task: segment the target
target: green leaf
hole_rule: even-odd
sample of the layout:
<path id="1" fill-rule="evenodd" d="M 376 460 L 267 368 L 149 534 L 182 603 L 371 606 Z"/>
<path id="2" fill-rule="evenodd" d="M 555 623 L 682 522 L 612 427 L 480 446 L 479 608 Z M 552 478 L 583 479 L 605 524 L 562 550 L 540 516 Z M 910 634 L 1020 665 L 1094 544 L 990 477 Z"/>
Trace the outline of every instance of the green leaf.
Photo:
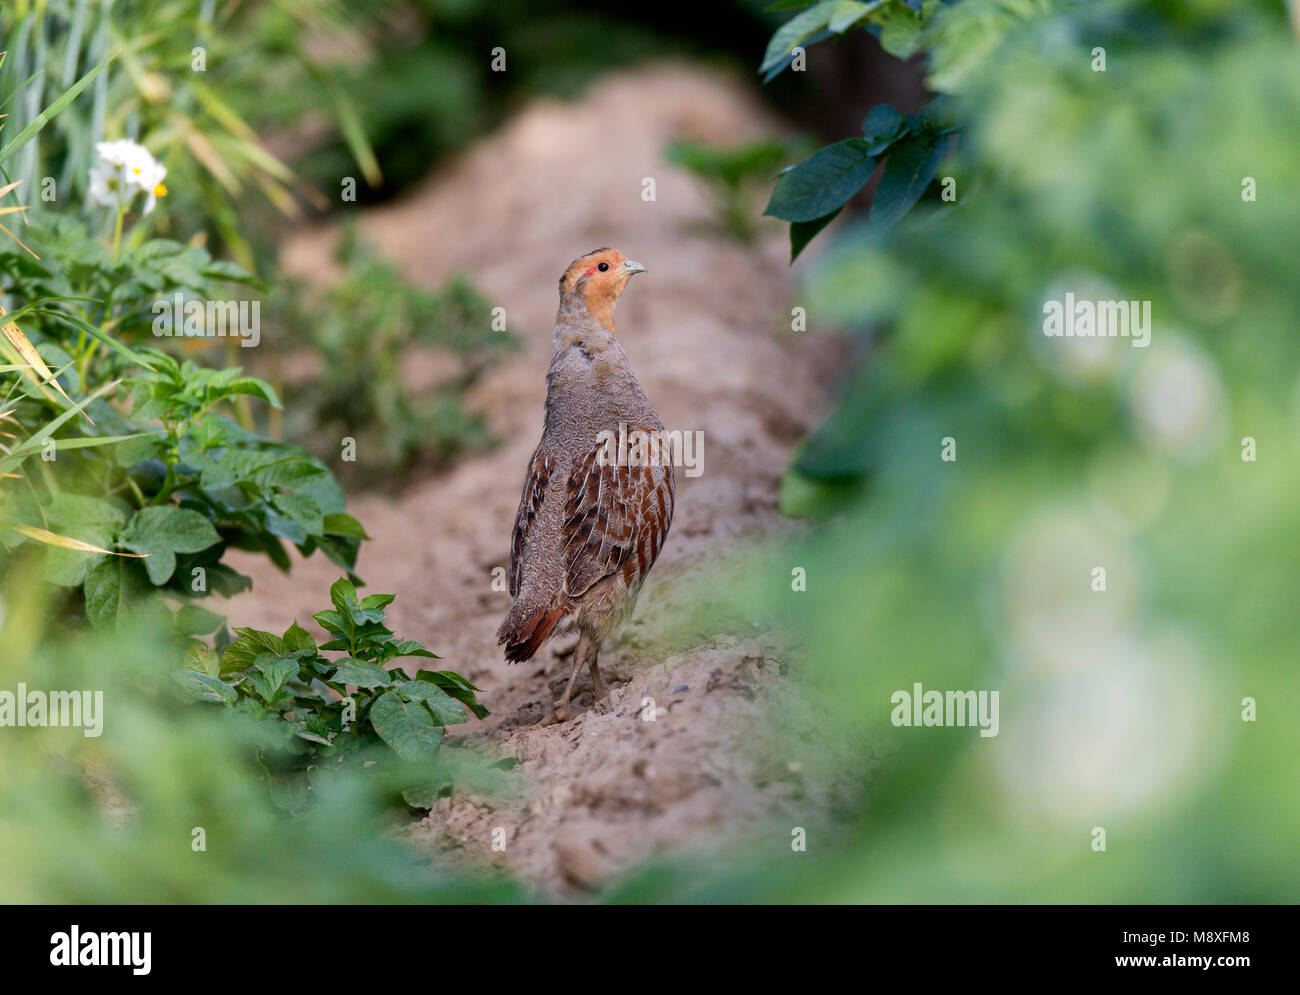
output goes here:
<path id="1" fill-rule="evenodd" d="M 881 180 L 876 189 L 869 214 L 870 222 L 882 230 L 890 229 L 915 204 L 933 179 L 947 151 L 950 139 L 946 136 L 921 131 L 906 138 L 895 147 L 888 159 Z"/>
<path id="2" fill-rule="evenodd" d="M 215 260 L 201 267 L 201 274 L 210 278 L 251 285 L 259 285 L 260 281 L 253 275 L 234 262 L 222 260 Z"/>
<path id="3" fill-rule="evenodd" d="M 460 688 L 471 692 L 481 690 L 460 675 L 452 671 L 441 671 L 419 670 L 416 676 L 416 680 L 429 681 L 445 688 Z"/>
<path id="4" fill-rule="evenodd" d="M 165 584 L 175 571 L 175 554 L 199 552 L 218 542 L 220 538 L 210 522 L 197 511 L 170 506 L 156 506 L 140 509 L 120 536 L 120 543 L 135 552 L 147 554 L 144 564 L 150 579 L 155 585 Z"/>
<path id="5" fill-rule="evenodd" d="M 271 504 L 300 527 L 308 534 L 320 535 L 323 529 L 323 519 L 319 506 L 308 494 L 296 493 L 282 493 L 271 499 Z"/>
<path id="6" fill-rule="evenodd" d="M 348 602 L 355 604 L 357 599 L 356 587 L 345 577 L 336 581 L 331 585 L 330 592 L 331 602 L 339 612 L 348 615 Z"/>
<path id="7" fill-rule="evenodd" d="M 917 117 L 923 125 L 933 131 L 942 132 L 951 132 L 956 130 L 956 108 L 953 100 L 950 96 L 941 94 L 922 107 L 917 113 Z"/>
<path id="8" fill-rule="evenodd" d="M 868 153 L 868 144 L 864 139 L 850 138 L 827 146 L 783 174 L 778 181 L 764 214 L 793 222 L 811 221 L 822 218 L 838 209 L 866 184 L 876 167 L 878 161 Z"/>
<path id="9" fill-rule="evenodd" d="M 394 691 L 388 691 L 375 701 L 369 712 L 369 719 L 377 734 L 403 759 L 411 761 L 428 761 L 435 757 L 444 732 L 443 727 L 437 724 L 422 703 L 406 701 Z"/>
<path id="10" fill-rule="evenodd" d="M 180 687 L 197 700 L 234 705 L 238 697 L 236 689 L 218 678 L 203 672 L 189 669 L 172 672 L 172 678 Z"/>
<path id="11" fill-rule="evenodd" d="M 393 682 L 391 675 L 384 668 L 372 663 L 348 657 L 339 659 L 337 668 L 330 680 L 339 683 L 368 688 L 392 686 Z"/>
<path id="12" fill-rule="evenodd" d="M 467 722 L 468 717 L 464 706 L 438 685 L 426 681 L 413 680 L 395 685 L 394 690 L 409 701 L 423 701 L 439 722 L 445 725 Z"/>
<path id="13" fill-rule="evenodd" d="M 395 657 L 422 657 L 434 659 L 439 659 L 438 655 L 430 651 L 421 644 L 412 640 L 403 640 L 395 643 Z"/>
<path id="14" fill-rule="evenodd" d="M 265 464 L 247 475 L 251 479 L 263 487 L 284 487 L 295 488 L 329 474 L 325 468 L 309 460 L 294 456 Z"/>
<path id="15" fill-rule="evenodd" d="M 242 672 L 251 667 L 258 656 L 267 652 L 279 655 L 287 653 L 284 640 L 270 632 L 244 627 L 235 630 L 238 637 L 225 650 L 222 655 L 222 674 Z"/>
<path id="16" fill-rule="evenodd" d="M 366 607 L 359 603 L 354 585 L 345 577 L 335 582 L 331 587 L 330 593 L 331 599 L 341 617 L 336 624 L 341 624 L 345 619 L 350 621 L 353 625 L 360 626 L 370 623 L 383 623 L 385 613 L 379 608 Z M 336 632 L 319 617 L 322 613 L 318 613 L 317 618 L 329 631 Z M 336 631 L 337 635 L 347 635 L 345 631 Z"/>
<path id="17" fill-rule="evenodd" d="M 776 30 L 770 40 L 758 70 L 763 75 L 782 64 L 789 56 L 792 50 L 827 25 L 829 19 L 840 5 L 840 0 L 824 0 L 792 18 Z"/>
<path id="18" fill-rule="evenodd" d="M 272 703 L 276 695 L 287 681 L 298 675 L 299 667 L 297 660 L 287 656 L 277 656 L 271 653 L 263 653 L 256 658 L 253 666 L 247 673 L 246 679 L 261 698 L 268 703 Z"/>
<path id="19" fill-rule="evenodd" d="M 841 213 L 842 208 L 836 208 L 834 211 L 822 217 L 809 221 L 791 223 L 789 234 L 791 251 L 790 262 L 792 263 L 815 236 Z"/>
<path id="20" fill-rule="evenodd" d="M 360 544 L 360 540 L 338 537 L 326 536 L 312 537 L 316 548 L 325 554 L 328 559 L 336 565 L 349 572 L 349 576 L 355 579 L 357 583 L 364 583 L 353 571 Z"/>
<path id="21" fill-rule="evenodd" d="M 333 745 L 329 739 L 301 728 L 294 728 L 294 734 L 304 740 L 326 746 Z"/>
<path id="22" fill-rule="evenodd" d="M 220 656 L 213 650 L 202 643 L 194 642 L 188 647 L 184 658 L 184 668 L 200 672 L 213 677 L 220 677 Z"/>
<path id="23" fill-rule="evenodd" d="M 921 44 L 922 31 L 931 15 L 942 5 L 934 0 L 927 0 L 919 12 L 902 3 L 894 4 L 883 13 L 879 41 L 885 52 L 900 59 L 907 59 L 916 53 Z"/>
<path id="24" fill-rule="evenodd" d="M 120 580 L 119 572 L 120 560 L 116 557 L 109 557 L 104 559 L 88 572 L 83 589 L 87 617 L 95 628 L 104 630 L 113 628 L 116 622 L 119 606 Z"/>
<path id="25" fill-rule="evenodd" d="M 290 652 L 304 650 L 309 650 L 314 652 L 317 648 L 317 644 L 312 636 L 295 621 L 284 633 L 283 642 L 285 649 Z"/>
<path id="26" fill-rule="evenodd" d="M 480 719 L 485 718 L 489 713 L 487 709 L 476 701 L 475 693 L 478 689 L 463 677 L 451 671 L 435 671 L 419 670 L 415 679 L 429 681 L 442 687 L 449 695 L 462 703 Z"/>
<path id="27" fill-rule="evenodd" d="M 164 453 L 166 446 L 165 437 L 160 429 L 157 434 L 147 432 L 130 441 L 124 442 L 114 451 L 114 460 L 119 467 L 129 468 L 147 459 L 160 458 Z"/>
<path id="28" fill-rule="evenodd" d="M 119 530 L 126 519 L 126 510 L 113 502 L 103 498 L 65 493 L 55 495 L 47 508 L 46 516 L 59 534 L 108 549 L 112 548 Z M 65 586 L 78 586 L 84 583 L 91 568 L 104 555 L 55 547 L 48 550 L 46 562 L 46 579 L 55 584 Z"/>
<path id="29" fill-rule="evenodd" d="M 219 390 L 218 394 L 222 396 L 233 395 L 248 395 L 262 398 L 268 402 L 273 408 L 282 409 L 282 404 L 273 388 L 266 381 L 253 377 L 242 377 L 233 381 Z"/>
<path id="30" fill-rule="evenodd" d="M 54 448 L 59 452 L 112 445 L 124 444 L 150 435 L 143 432 L 117 436 L 95 436 L 71 438 L 63 438 L 54 440 Z"/>
<path id="31" fill-rule="evenodd" d="M 146 578 L 135 561 L 114 556 L 102 558 L 88 573 L 83 587 L 87 617 L 96 629 L 111 630 L 133 605 L 143 599 L 149 589 L 146 585 Z"/>
<path id="32" fill-rule="evenodd" d="M 863 137 L 868 143 L 868 150 L 871 155 L 879 156 L 905 131 L 903 114 L 890 104 L 879 104 L 872 108 L 864 120 L 862 127 Z"/>
<path id="33" fill-rule="evenodd" d="M 828 19 L 827 26 L 833 33 L 842 33 L 867 14 L 873 9 L 873 5 L 856 0 L 841 0 Z"/>
<path id="34" fill-rule="evenodd" d="M 177 613 L 176 620 L 176 628 L 180 634 L 190 636 L 204 635 L 214 632 L 225 621 L 225 617 L 200 606 L 187 604 L 182 606 Z"/>
<path id="35" fill-rule="evenodd" d="M 332 610 L 324 610 L 313 615 L 314 619 L 325 629 L 332 634 L 342 639 L 346 640 L 350 634 L 348 624 L 351 618 L 338 611 Z"/>
<path id="36" fill-rule="evenodd" d="M 369 540 L 369 536 L 359 522 L 352 515 L 345 513 L 334 513 L 325 515 L 323 521 L 323 532 L 327 535 L 333 535 L 362 540 Z"/>

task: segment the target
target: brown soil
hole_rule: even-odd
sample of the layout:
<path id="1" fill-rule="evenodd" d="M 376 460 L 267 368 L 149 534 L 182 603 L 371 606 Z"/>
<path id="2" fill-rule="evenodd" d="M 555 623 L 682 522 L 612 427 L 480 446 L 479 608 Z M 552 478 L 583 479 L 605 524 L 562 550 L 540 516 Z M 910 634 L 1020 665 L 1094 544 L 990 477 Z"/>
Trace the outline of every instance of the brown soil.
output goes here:
<path id="1" fill-rule="evenodd" d="M 791 736 L 754 735 L 776 695 L 785 695 L 787 647 L 779 634 L 760 631 L 750 621 L 711 615 L 700 583 L 723 555 L 795 526 L 777 515 L 778 484 L 794 444 L 822 414 L 838 344 L 828 337 L 787 331 L 793 288 L 783 226 L 772 222 L 749 247 L 708 232 L 709 203 L 691 177 L 665 166 L 661 150 L 678 136 L 728 144 L 775 128 L 753 100 L 735 83 L 673 64 L 606 76 L 576 103 L 538 101 L 400 203 L 364 212 L 360 231 L 421 283 L 437 287 L 455 270 L 465 271 L 506 314 L 525 348 L 486 376 L 469 398 L 504 443 L 393 495 L 379 488 L 352 500 L 350 507 L 374 538 L 363 547 L 358 569 L 372 590 L 398 593 L 388 617 L 398 634 L 422 641 L 480 687 L 490 718 L 455 728 L 455 735 L 521 761 L 510 777 L 521 789 L 510 797 L 445 798 L 405 833 L 440 862 L 504 866 L 552 894 L 593 887 L 652 852 L 714 849 L 772 825 L 768 842 L 789 851 L 790 829 L 825 810 L 833 785 L 804 776 L 801 755 L 817 723 L 797 709 Z M 527 459 L 539 435 L 558 277 L 572 257 L 611 244 L 649 266 L 619 304 L 619 332 L 639 378 L 669 428 L 704 432 L 704 473 L 688 479 L 679 468 L 676 514 L 665 549 L 642 593 L 635 617 L 601 655 L 602 672 L 615 684 L 610 708 L 592 712 L 589 677 L 581 677 L 575 717 L 563 726 L 537 727 L 562 689 L 573 640 L 548 645 L 527 664 L 507 666 L 493 638 L 509 596 L 492 585 L 494 568 L 504 566 Z M 290 577 L 247 555 L 234 564 L 254 577 L 254 591 L 230 604 L 231 623 L 279 629 L 325 606 L 337 571 L 319 556 L 296 564 Z M 284 261 L 295 273 L 328 279 L 335 230 L 299 233 L 285 246 Z M 644 177 L 656 179 L 656 200 L 642 201 Z M 491 849 L 495 828 L 505 829 L 505 851 Z"/>

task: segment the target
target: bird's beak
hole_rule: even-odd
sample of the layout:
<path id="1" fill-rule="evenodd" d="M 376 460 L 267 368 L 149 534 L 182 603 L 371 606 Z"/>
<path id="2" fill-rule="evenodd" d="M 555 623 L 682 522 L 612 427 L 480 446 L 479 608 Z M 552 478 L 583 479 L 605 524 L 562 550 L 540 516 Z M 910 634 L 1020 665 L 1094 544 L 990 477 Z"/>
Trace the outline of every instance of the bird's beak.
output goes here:
<path id="1" fill-rule="evenodd" d="M 625 260 L 622 267 L 625 274 L 629 276 L 633 274 L 647 272 L 646 266 L 638 262 L 630 260 Z"/>

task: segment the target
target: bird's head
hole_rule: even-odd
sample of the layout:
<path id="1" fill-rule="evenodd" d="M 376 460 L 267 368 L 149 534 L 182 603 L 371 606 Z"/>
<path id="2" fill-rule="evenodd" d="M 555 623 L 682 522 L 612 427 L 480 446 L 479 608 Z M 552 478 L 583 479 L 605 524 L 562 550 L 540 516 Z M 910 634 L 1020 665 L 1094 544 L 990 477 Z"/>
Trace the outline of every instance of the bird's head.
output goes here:
<path id="1" fill-rule="evenodd" d="M 628 259 L 619 251 L 609 248 L 601 248 L 585 254 L 571 263 L 560 280 L 561 305 L 580 300 L 586 304 L 587 310 L 608 328 L 613 329 L 613 306 L 634 274 L 646 272 L 646 268 L 640 263 Z"/>

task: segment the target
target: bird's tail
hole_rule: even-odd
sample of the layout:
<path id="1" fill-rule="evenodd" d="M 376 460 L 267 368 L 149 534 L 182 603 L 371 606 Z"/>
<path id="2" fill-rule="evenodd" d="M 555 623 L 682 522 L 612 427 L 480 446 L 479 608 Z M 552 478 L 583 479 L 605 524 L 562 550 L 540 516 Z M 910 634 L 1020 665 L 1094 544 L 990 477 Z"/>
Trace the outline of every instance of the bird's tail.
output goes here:
<path id="1" fill-rule="evenodd" d="M 550 635 L 565 613 L 565 607 L 541 608 L 515 602 L 508 613 L 497 633 L 498 642 L 505 645 L 505 658 L 511 662 L 521 662 L 529 659 Z"/>

